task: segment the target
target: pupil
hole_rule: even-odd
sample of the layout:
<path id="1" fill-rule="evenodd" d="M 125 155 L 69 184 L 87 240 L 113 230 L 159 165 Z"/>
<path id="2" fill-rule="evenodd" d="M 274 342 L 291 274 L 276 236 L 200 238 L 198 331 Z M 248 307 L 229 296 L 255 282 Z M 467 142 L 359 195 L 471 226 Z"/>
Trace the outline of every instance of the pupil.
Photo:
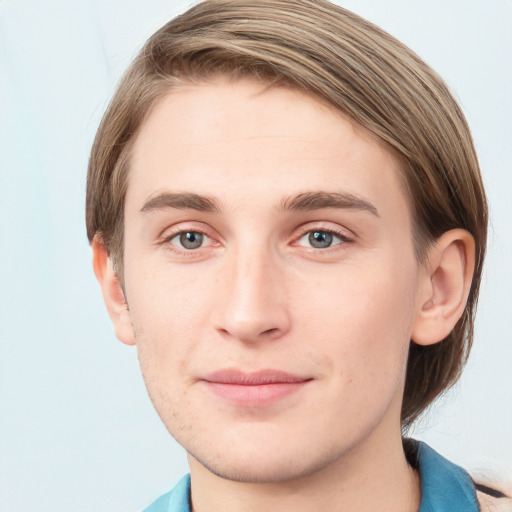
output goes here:
<path id="1" fill-rule="evenodd" d="M 185 232 L 180 235 L 180 242 L 183 247 L 189 249 L 195 249 L 201 246 L 203 241 L 203 236 L 201 233 L 191 232 Z"/>
<path id="2" fill-rule="evenodd" d="M 312 246 L 316 248 L 325 248 L 331 246 L 333 237 L 331 233 L 320 231 L 314 231 L 309 234 L 309 241 Z"/>

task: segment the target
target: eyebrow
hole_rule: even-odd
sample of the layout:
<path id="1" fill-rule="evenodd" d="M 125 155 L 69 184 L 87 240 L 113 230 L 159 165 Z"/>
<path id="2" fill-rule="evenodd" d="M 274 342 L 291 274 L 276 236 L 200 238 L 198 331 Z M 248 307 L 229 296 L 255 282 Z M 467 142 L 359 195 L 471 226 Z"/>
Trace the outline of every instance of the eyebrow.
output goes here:
<path id="1" fill-rule="evenodd" d="M 176 193 L 164 192 L 146 201 L 141 209 L 141 212 L 148 212 L 157 210 L 161 210 L 169 208 L 182 209 L 190 209 L 199 211 L 219 213 L 221 210 L 215 198 L 192 193 Z"/>
<path id="2" fill-rule="evenodd" d="M 280 210 L 307 211 L 311 211 L 326 208 L 334 208 L 355 210 L 366 211 L 377 217 L 380 217 L 377 208 L 369 202 L 355 195 L 348 193 L 322 192 L 306 192 L 286 199 L 281 202 Z"/>
<path id="3" fill-rule="evenodd" d="M 364 211 L 368 212 L 377 217 L 380 217 L 377 208 L 369 202 L 355 195 L 349 193 L 321 192 L 305 192 L 282 200 L 278 208 L 281 211 L 312 211 L 327 208 L 347 209 Z M 198 211 L 214 213 L 220 213 L 221 209 L 218 202 L 214 197 L 201 195 L 193 193 L 182 192 L 176 193 L 164 192 L 146 201 L 141 209 L 141 212 L 147 212 L 171 208 L 178 209 L 190 209 Z"/>

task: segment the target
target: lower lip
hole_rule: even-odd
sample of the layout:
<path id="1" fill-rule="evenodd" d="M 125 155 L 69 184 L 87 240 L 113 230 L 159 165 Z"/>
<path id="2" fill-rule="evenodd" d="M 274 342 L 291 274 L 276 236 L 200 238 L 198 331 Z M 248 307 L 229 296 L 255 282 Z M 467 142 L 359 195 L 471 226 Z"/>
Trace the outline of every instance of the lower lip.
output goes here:
<path id="1" fill-rule="evenodd" d="M 248 385 L 230 384 L 211 382 L 206 382 L 209 389 L 217 396 L 234 405 L 245 407 L 262 407 L 271 405 L 301 390 L 309 381 L 301 381 L 290 383 L 273 383 L 258 385 Z"/>

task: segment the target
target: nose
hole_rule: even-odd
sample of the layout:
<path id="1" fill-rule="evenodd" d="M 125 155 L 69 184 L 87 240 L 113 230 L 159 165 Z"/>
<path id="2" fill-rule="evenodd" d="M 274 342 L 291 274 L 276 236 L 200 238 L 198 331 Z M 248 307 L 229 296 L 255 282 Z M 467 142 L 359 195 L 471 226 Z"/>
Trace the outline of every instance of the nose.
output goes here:
<path id="1" fill-rule="evenodd" d="M 261 342 L 265 340 L 276 340 L 286 334 L 289 330 L 291 325 L 290 308 L 287 292 L 285 273 L 280 262 L 270 254 L 264 252 L 246 251 L 250 254 L 238 254 L 223 263 L 223 269 L 217 281 L 219 287 L 213 317 L 214 326 L 223 336 L 232 338 L 245 343 Z"/>

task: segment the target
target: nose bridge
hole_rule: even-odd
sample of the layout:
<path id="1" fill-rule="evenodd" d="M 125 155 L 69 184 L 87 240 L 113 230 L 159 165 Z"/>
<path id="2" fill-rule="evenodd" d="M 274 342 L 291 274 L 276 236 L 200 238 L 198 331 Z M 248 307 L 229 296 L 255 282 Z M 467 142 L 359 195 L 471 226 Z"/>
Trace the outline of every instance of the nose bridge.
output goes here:
<path id="1" fill-rule="evenodd" d="M 222 285 L 226 287 L 223 296 L 222 304 L 218 304 L 216 328 L 224 333 L 245 342 L 256 341 L 262 339 L 276 338 L 284 334 L 289 328 L 289 314 L 286 293 L 285 279 L 279 259 L 271 250 L 253 240 L 239 245 L 231 251 L 230 255 L 224 262 Z"/>

